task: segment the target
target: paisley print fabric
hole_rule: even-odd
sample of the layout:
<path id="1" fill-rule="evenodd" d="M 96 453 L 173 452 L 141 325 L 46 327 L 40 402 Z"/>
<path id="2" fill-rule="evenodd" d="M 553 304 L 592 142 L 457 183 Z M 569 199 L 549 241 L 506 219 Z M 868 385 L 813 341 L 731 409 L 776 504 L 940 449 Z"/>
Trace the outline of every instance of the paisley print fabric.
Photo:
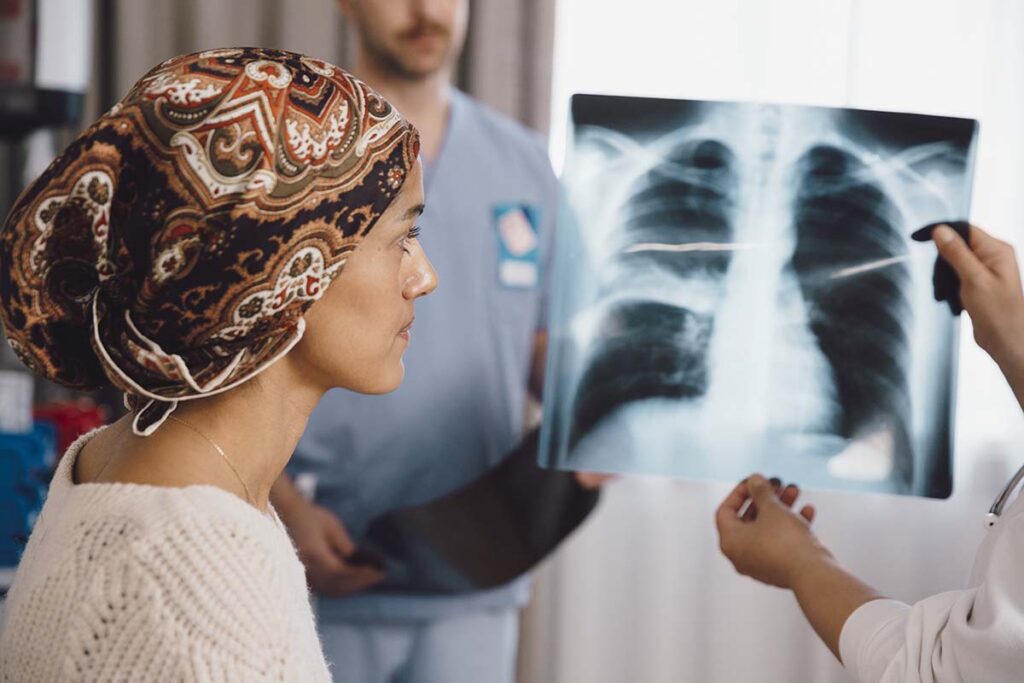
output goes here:
<path id="1" fill-rule="evenodd" d="M 9 343 L 27 367 L 73 389 L 93 389 L 110 382 L 137 400 L 136 432 L 151 434 L 178 401 L 226 390 L 248 379 L 288 351 L 303 336 L 303 312 L 317 300 L 401 188 L 418 155 L 418 134 L 389 103 L 338 67 L 305 56 L 277 50 L 238 47 L 177 57 L 153 69 L 114 107 L 67 148 L 18 199 L 0 233 L 0 314 Z"/>

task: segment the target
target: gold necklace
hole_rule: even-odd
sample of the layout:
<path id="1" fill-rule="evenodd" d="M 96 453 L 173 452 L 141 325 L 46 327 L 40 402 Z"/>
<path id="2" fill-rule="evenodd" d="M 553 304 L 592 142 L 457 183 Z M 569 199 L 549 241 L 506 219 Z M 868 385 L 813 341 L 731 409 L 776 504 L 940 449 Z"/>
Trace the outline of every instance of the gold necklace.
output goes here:
<path id="1" fill-rule="evenodd" d="M 168 419 L 172 420 L 186 426 L 209 443 L 218 453 L 234 474 L 243 488 L 248 503 L 255 504 L 249 489 L 246 483 L 225 452 L 216 442 L 190 423 L 173 415 L 168 415 Z"/>

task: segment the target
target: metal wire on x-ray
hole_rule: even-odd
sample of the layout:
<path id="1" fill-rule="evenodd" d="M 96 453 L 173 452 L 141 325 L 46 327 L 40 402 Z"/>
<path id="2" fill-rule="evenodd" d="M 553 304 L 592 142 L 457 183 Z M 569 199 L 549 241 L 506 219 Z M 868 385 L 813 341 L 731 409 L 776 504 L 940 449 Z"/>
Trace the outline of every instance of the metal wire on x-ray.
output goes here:
<path id="1" fill-rule="evenodd" d="M 622 251 L 619 262 L 627 278 L 629 273 L 651 269 L 664 272 L 684 286 L 687 281 L 721 284 L 732 256 L 728 250 L 692 248 L 684 251 L 638 249 L 636 245 L 677 243 L 684 239 L 699 240 L 697 244 L 727 244 L 732 240 L 738 185 L 732 152 L 716 140 L 685 141 L 639 179 L 627 205 L 622 239 L 631 245 Z M 639 299 L 619 302 L 607 311 L 597 334 L 600 341 L 577 390 L 571 444 L 621 403 L 653 397 L 690 398 L 704 394 L 708 384 L 707 352 L 713 326 L 713 313 L 655 301 Z M 723 287 L 713 296 L 721 298 Z M 614 289 L 614 281 L 605 285 Z M 629 368 L 627 376 L 620 371 Z"/>

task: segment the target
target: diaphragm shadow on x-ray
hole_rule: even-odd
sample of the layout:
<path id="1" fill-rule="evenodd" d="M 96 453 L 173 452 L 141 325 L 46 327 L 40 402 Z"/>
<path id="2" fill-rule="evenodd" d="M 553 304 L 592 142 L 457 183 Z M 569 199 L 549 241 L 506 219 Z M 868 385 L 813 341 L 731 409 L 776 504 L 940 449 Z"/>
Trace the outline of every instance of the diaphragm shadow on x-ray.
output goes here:
<path id="1" fill-rule="evenodd" d="M 540 463 L 550 467 L 736 481 L 752 471 L 773 473 L 806 486 L 946 497 L 952 491 L 951 434 L 958 323 L 932 296 L 933 246 L 911 242 L 909 233 L 928 222 L 968 217 L 977 123 L 972 120 L 911 114 L 801 106 L 576 95 L 571 102 L 572 133 L 563 179 L 565 195 L 558 232 Z"/>

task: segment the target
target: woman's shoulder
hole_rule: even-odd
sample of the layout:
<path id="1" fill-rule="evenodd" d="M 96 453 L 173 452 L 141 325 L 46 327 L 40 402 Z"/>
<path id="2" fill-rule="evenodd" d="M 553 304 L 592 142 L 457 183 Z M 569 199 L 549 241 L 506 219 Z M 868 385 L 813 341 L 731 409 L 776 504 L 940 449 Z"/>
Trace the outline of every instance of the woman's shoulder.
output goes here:
<path id="1" fill-rule="evenodd" d="M 6 609 L 8 620 L 0 641 L 0 650 L 34 653 L 33 645 L 17 633 L 41 634 L 40 642 L 55 638 L 92 643 L 82 650 L 88 654 L 99 643 L 112 643 L 130 630 L 155 643 L 164 642 L 159 657 L 197 651 L 242 662 L 242 654 L 225 651 L 245 643 L 266 649 L 277 640 L 293 602 L 307 598 L 301 566 L 280 523 L 227 492 L 208 486 L 176 488 L 119 483 L 73 484 L 70 475 L 71 461 L 61 463 L 14 580 Z M 72 652 L 77 666 L 82 653 Z M 279 659 L 283 652 L 266 652 Z"/>
<path id="2" fill-rule="evenodd" d="M 187 572 L 232 562 L 249 562 L 258 567 L 282 564 L 286 566 L 297 562 L 287 533 L 273 514 L 264 514 L 233 494 L 210 485 L 174 487 L 127 483 L 74 483 L 74 463 L 84 441 L 80 441 L 67 451 L 53 478 L 47 500 L 30 539 L 24 558 L 46 557 L 44 564 L 74 554 L 74 566 L 89 568 L 138 565 L 167 578 L 179 571 Z M 254 581 L 270 580 L 276 577 L 256 570 L 247 578 Z"/>
<path id="3" fill-rule="evenodd" d="M 173 487 L 117 483 L 83 484 L 52 492 L 38 523 L 45 531 L 51 528 L 61 536 L 68 535 L 64 542 L 92 537 L 104 539 L 105 547 L 139 558 L 155 556 L 199 562 L 218 562 L 223 555 L 261 556 L 292 552 L 287 536 L 274 517 L 261 512 L 233 494 L 209 485 Z"/>
<path id="4" fill-rule="evenodd" d="M 240 535 L 268 541 L 274 546 L 279 542 L 281 527 L 273 512 L 263 513 L 231 492 L 209 484 L 167 485 L 111 481 L 75 483 L 76 464 L 87 445 L 99 445 L 105 435 L 101 429 L 81 437 L 68 449 L 58 466 L 51 483 L 47 502 L 40 522 L 74 523 L 78 527 L 113 525 L 123 529 L 131 528 L 135 540 L 156 540 L 167 534 L 181 534 L 234 538 Z"/>
<path id="5" fill-rule="evenodd" d="M 198 659 L 214 670 L 232 671 L 245 681 L 260 678 L 259 672 L 276 671 L 287 658 L 291 644 L 285 636 L 295 619 L 293 602 L 307 598 L 300 567 L 287 539 L 273 537 L 273 523 L 242 501 L 234 502 L 226 492 L 113 484 L 79 485 L 47 502 L 59 505 L 43 512 L 24 556 L 8 600 L 8 622 L 0 640 L 0 649 L 34 667 L 44 666 L 45 657 L 33 642 L 61 642 L 60 658 L 78 667 L 87 667 L 93 657 L 107 662 L 127 658 L 120 666 L 129 667 L 141 657 L 169 678 L 177 678 Z M 143 643 L 144 654 L 122 650 L 123 643 Z"/>

